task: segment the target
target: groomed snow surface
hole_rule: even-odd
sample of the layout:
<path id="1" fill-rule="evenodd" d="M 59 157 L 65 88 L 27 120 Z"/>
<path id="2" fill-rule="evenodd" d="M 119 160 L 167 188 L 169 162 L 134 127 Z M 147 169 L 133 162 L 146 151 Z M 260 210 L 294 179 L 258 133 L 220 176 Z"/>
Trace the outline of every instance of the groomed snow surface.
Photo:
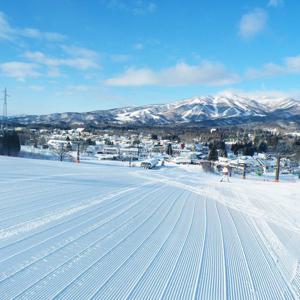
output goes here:
<path id="1" fill-rule="evenodd" d="M 168 166 L 155 170 L 146 170 L 119 165 L 93 162 L 77 164 L 15 158 L 0 157 L 0 299 L 191 299 L 300 299 L 300 182 L 294 181 L 277 183 L 233 178 L 230 183 L 220 182 L 217 176 L 203 173 L 197 168 L 184 168 Z"/>

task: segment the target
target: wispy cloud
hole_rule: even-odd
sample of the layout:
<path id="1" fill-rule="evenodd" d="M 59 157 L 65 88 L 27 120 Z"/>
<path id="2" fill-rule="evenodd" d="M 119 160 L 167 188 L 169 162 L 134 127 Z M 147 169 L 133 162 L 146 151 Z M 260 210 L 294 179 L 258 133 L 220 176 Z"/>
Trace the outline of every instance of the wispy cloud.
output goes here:
<path id="1" fill-rule="evenodd" d="M 145 68 L 129 68 L 129 69 L 125 71 L 126 72 L 120 75 L 106 80 L 105 82 L 107 85 L 116 86 L 137 86 L 150 85 L 154 85 L 157 83 L 157 79 L 155 74 L 152 70 Z"/>
<path id="2" fill-rule="evenodd" d="M 252 68 L 246 71 L 246 77 L 252 79 L 260 78 L 271 77 L 290 74 L 300 74 L 300 55 L 296 55 L 298 56 L 285 57 L 282 64 L 270 63 L 265 64 L 260 68 L 258 69 Z"/>
<path id="3" fill-rule="evenodd" d="M 98 60 L 99 58 L 99 53 L 93 50 L 87 48 L 75 46 L 66 45 L 62 45 L 61 47 L 64 52 L 69 55 L 73 57 L 80 57 L 94 60 Z"/>
<path id="4" fill-rule="evenodd" d="M 5 40 L 11 40 L 13 38 L 14 32 L 14 31 L 9 24 L 6 17 L 3 12 L 0 11 L 0 39 Z"/>
<path id="5" fill-rule="evenodd" d="M 285 60 L 286 69 L 290 72 L 295 73 L 295 72 L 298 73 L 300 72 L 300 55 L 296 55 L 298 56 L 288 57 Z"/>
<path id="6" fill-rule="evenodd" d="M 63 77 L 64 75 L 61 69 L 62 67 L 66 67 L 83 71 L 100 69 L 101 67 L 98 61 L 98 56 L 96 52 L 85 48 L 80 48 L 71 46 L 69 47 L 65 46 L 63 49 L 67 56 L 62 58 L 51 57 L 42 52 L 36 51 L 34 52 L 28 51 L 23 54 L 23 58 L 28 61 L 11 61 L 0 64 L 0 69 L 1 75 L 14 78 L 23 81 L 29 78 L 34 78 L 43 76 L 48 77 Z"/>
<path id="7" fill-rule="evenodd" d="M 30 84 L 29 89 L 35 92 L 41 92 L 45 90 L 45 86 L 39 85 L 31 85 Z"/>
<path id="8" fill-rule="evenodd" d="M 108 7 L 112 9 L 116 9 L 126 11 L 135 15 L 141 15 L 154 13 L 157 9 L 157 5 L 153 2 L 152 1 L 140 0 L 103 0 L 103 1 Z"/>
<path id="9" fill-rule="evenodd" d="M 37 70 L 37 65 L 32 63 L 29 63 L 14 61 L 4 63 L 0 64 L 0 70 L 3 75 L 10 77 L 12 77 L 18 80 L 23 81 L 27 79 L 29 77 L 38 77 L 41 75 Z"/>
<path id="10" fill-rule="evenodd" d="M 144 48 L 144 44 L 140 42 L 136 43 L 133 45 L 133 47 L 136 51 L 137 50 L 142 50 Z"/>
<path id="11" fill-rule="evenodd" d="M 269 0 L 268 6 L 276 7 L 281 5 L 285 2 L 282 0 Z"/>
<path id="12" fill-rule="evenodd" d="M 18 35 L 29 38 L 37 39 L 46 40 L 50 41 L 55 42 L 63 41 L 66 37 L 63 35 L 59 33 L 53 32 L 43 32 L 37 29 L 31 28 L 24 28 L 26 29 L 21 29 L 16 31 L 17 35 Z"/>
<path id="13" fill-rule="evenodd" d="M 77 69 L 82 70 L 95 69 L 99 69 L 100 67 L 99 63 L 95 60 L 95 58 L 88 55 L 80 55 L 72 57 L 61 58 L 51 57 L 39 51 L 33 52 L 28 51 L 24 53 L 24 57 L 37 64 L 44 65 L 51 68 L 68 67 Z"/>
<path id="14" fill-rule="evenodd" d="M 207 61 L 203 61 L 200 65 L 190 65 L 183 62 L 178 63 L 174 66 L 157 71 L 147 68 L 129 68 L 121 75 L 107 79 L 105 83 L 112 86 L 143 86 L 148 85 L 171 86 L 203 85 L 221 85 L 239 82 L 239 76 L 226 70 L 225 66 L 221 64 Z"/>
<path id="15" fill-rule="evenodd" d="M 35 28 L 18 28 L 13 26 L 9 23 L 7 18 L 5 14 L 4 13 L 0 11 L 0 39 L 4 40 L 8 40 L 11 41 L 21 37 L 26 38 L 45 40 L 54 42 L 63 40 L 67 37 L 59 33 L 53 32 L 43 32 Z"/>
<path id="16" fill-rule="evenodd" d="M 83 93 L 84 94 L 96 91 L 98 89 L 94 86 L 86 85 L 80 84 L 82 85 L 67 85 L 64 89 L 57 92 L 57 96 L 69 96 L 81 94 Z"/>
<path id="17" fill-rule="evenodd" d="M 161 44 L 160 40 L 159 40 L 155 38 L 145 38 L 147 39 L 140 40 L 133 44 L 133 49 L 138 50 L 142 50 L 149 47 L 156 47 L 160 45 Z"/>
<path id="18" fill-rule="evenodd" d="M 285 68 L 282 66 L 272 63 L 266 63 L 268 64 L 264 64 L 260 69 L 250 68 L 246 71 L 246 78 L 251 79 L 261 78 L 268 77 L 276 76 L 281 75 L 286 73 Z"/>
<path id="19" fill-rule="evenodd" d="M 117 63 L 121 63 L 129 61 L 131 58 L 131 56 L 126 54 L 113 54 L 109 56 L 112 61 Z"/>
<path id="20" fill-rule="evenodd" d="M 239 26 L 239 35 L 243 38 L 251 38 L 263 32 L 266 27 L 267 23 L 268 16 L 266 11 L 265 10 L 260 8 L 257 8 L 243 15 L 240 21 Z"/>

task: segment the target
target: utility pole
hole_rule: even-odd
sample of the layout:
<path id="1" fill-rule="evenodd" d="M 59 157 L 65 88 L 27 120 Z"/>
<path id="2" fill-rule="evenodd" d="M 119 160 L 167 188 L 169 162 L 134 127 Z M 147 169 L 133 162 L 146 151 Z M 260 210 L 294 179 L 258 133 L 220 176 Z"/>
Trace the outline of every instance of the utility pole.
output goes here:
<path id="1" fill-rule="evenodd" d="M 5 87 L 4 91 L 3 106 L 3 112 L 2 119 L 1 130 L 4 131 L 6 126 L 7 118 L 7 99 L 8 97 L 7 90 Z"/>
<path id="2" fill-rule="evenodd" d="M 275 182 L 279 182 L 280 168 L 280 163 L 281 157 L 278 153 L 276 165 L 275 179 Z"/>
<path id="3" fill-rule="evenodd" d="M 241 178 L 246 179 L 246 163 L 244 163 L 243 166 L 243 177 Z"/>
<path id="4" fill-rule="evenodd" d="M 80 163 L 80 144 L 78 141 L 77 146 L 77 163 Z"/>

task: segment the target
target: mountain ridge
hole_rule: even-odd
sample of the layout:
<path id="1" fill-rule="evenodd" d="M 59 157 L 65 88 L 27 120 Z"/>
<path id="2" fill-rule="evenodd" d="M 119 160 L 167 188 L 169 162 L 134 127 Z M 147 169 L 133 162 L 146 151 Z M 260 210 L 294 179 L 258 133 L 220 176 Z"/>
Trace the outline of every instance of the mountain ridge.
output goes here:
<path id="1" fill-rule="evenodd" d="M 300 124 L 300 101 L 290 98 L 282 98 L 262 100 L 258 100 L 233 94 L 223 94 L 214 96 L 199 96 L 181 100 L 166 104 L 160 104 L 146 105 L 134 107 L 126 107 L 103 110 L 97 110 L 83 113 L 75 112 L 56 113 L 43 115 L 26 115 L 10 117 L 8 121 L 23 125 L 31 125 L 35 124 L 44 125 L 54 125 L 58 126 L 62 124 L 70 126 L 100 126 L 105 124 L 110 125 L 122 125 L 155 126 L 193 124 L 203 126 L 207 123 L 218 125 L 233 125 L 256 122 L 279 121 L 295 122 Z"/>

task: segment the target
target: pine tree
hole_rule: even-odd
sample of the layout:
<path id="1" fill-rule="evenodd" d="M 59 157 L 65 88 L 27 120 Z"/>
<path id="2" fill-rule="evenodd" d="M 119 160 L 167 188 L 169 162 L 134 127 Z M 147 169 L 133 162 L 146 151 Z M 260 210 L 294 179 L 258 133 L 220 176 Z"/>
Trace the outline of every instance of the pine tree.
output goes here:
<path id="1" fill-rule="evenodd" d="M 267 143 L 263 141 L 260 141 L 257 146 L 257 152 L 262 153 L 266 153 L 268 149 Z"/>
<path id="2" fill-rule="evenodd" d="M 171 143 L 169 143 L 167 147 L 167 151 L 165 152 L 170 156 L 174 155 L 173 154 L 173 151 Z"/>
<path id="3" fill-rule="evenodd" d="M 212 146 L 209 153 L 208 158 L 209 161 L 217 161 L 218 159 L 218 154 L 217 150 L 215 146 Z"/>
<path id="4" fill-rule="evenodd" d="M 221 150 L 220 155 L 222 157 L 228 157 L 227 151 L 225 147 L 224 149 Z"/>
<path id="5" fill-rule="evenodd" d="M 14 132 L 5 132 L 2 137 L 0 153 L 1 155 L 16 156 L 18 155 L 21 149 L 19 136 L 18 135 L 17 133 L 13 131 Z"/>
<path id="6" fill-rule="evenodd" d="M 248 156 L 253 156 L 255 152 L 255 148 L 253 146 L 251 142 L 246 144 L 245 145 L 243 149 L 243 155 Z"/>

